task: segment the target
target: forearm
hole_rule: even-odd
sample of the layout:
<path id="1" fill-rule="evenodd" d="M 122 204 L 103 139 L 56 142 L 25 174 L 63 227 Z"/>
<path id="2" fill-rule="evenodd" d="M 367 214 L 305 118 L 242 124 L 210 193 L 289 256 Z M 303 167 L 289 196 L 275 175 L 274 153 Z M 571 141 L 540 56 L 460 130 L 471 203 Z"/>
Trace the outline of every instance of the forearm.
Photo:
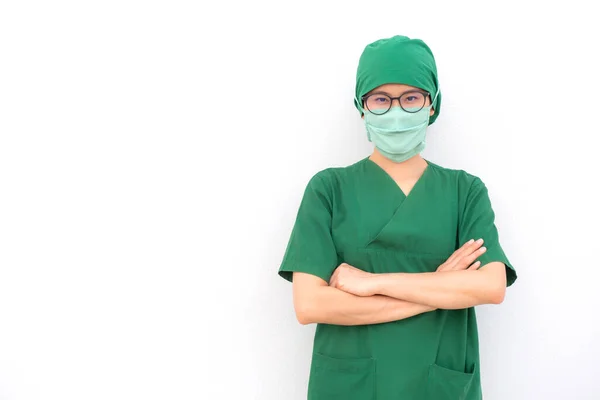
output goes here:
<path id="1" fill-rule="evenodd" d="M 500 263 L 492 263 L 486 269 L 423 273 L 402 273 L 376 274 L 373 279 L 377 280 L 375 293 L 415 303 L 428 305 L 432 307 L 443 309 L 458 309 L 467 308 L 482 304 L 498 304 L 503 301 L 506 283 L 504 265 Z"/>
<path id="2" fill-rule="evenodd" d="M 359 297 L 329 286 L 322 286 L 313 292 L 309 299 L 302 301 L 296 301 L 296 313 L 300 322 L 304 324 L 315 323 L 323 323 L 337 325 L 362 325 L 383 323 L 405 319 L 426 312 L 432 311 L 436 308 L 380 295 L 365 297 Z"/>

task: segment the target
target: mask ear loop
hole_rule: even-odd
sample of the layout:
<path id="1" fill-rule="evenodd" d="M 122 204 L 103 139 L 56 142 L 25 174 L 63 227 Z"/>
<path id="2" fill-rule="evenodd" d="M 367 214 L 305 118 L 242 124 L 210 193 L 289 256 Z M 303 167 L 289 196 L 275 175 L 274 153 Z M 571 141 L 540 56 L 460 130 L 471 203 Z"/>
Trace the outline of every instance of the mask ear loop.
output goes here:
<path id="1" fill-rule="evenodd" d="M 362 105 L 362 101 L 359 101 L 355 96 L 356 105 L 357 103 L 361 113 L 361 118 L 365 116 L 367 110 Z M 368 129 L 366 129 L 369 142 L 371 142 L 371 137 L 370 133 Z M 365 123 L 366 125 L 366 120 Z"/>
<path id="2" fill-rule="evenodd" d="M 354 99 L 359 108 L 361 113 L 361 117 L 365 115 L 365 108 L 363 106 L 362 101 L 361 101 L 355 97 L 355 99 Z"/>
<path id="3" fill-rule="evenodd" d="M 440 89 L 438 86 L 438 88 L 435 95 L 430 104 L 427 108 L 427 109 L 431 110 L 433 107 L 437 99 L 439 92 L 440 94 Z"/>
<path id="4" fill-rule="evenodd" d="M 435 103 L 439 93 L 440 93 L 440 89 L 439 86 L 434 97 L 432 100 L 430 105 L 429 108 L 432 108 Z"/>

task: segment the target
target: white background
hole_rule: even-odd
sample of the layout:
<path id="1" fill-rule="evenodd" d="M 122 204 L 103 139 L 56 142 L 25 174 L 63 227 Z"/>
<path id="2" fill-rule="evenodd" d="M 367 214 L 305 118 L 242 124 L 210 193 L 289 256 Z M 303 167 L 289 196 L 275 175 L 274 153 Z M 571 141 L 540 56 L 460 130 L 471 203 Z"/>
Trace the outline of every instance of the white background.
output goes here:
<path id="1" fill-rule="evenodd" d="M 502 305 L 479 307 L 483 386 L 486 400 L 599 399 L 600 318 L 598 292 L 598 114 L 599 102 L 598 20 L 592 1 L 547 2 L 375 1 L 371 2 L 277 1 L 100 1 L 3 1 L 0 6 L 0 400 L 211 399 L 304 400 L 314 327 L 299 326 L 292 311 L 291 285 L 276 275 L 307 179 L 323 167 L 348 165 L 368 155 L 372 149 L 352 102 L 357 61 L 366 43 L 400 33 L 426 40 L 436 56 L 443 95 L 442 114 L 429 131 L 426 158 L 447 167 L 464 169 L 482 178 L 490 190 L 503 246 L 520 275 Z"/>

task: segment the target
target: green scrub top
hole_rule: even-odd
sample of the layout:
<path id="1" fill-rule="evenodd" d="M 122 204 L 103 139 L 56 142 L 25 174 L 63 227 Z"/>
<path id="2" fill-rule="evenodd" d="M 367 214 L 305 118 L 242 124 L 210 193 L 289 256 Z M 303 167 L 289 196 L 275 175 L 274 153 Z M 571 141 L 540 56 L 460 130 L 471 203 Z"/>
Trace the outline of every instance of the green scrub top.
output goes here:
<path id="1" fill-rule="evenodd" d="M 305 191 L 279 273 L 284 278 L 291 281 L 293 272 L 309 273 L 328 281 L 336 267 L 343 262 L 372 273 L 404 272 L 409 273 L 433 272 L 457 249 L 468 240 L 483 238 L 487 251 L 479 258 L 482 266 L 493 261 L 503 262 L 506 266 L 508 287 L 516 280 L 516 273 L 500 246 L 492 208 L 485 185 L 480 179 L 463 171 L 443 168 L 427 160 L 427 168 L 407 196 L 384 170 L 368 157 L 346 168 L 330 168 L 317 173 L 310 181 Z M 317 325 L 314 341 L 308 391 L 308 400 L 481 400 L 480 369 L 476 317 L 474 308 L 456 310 L 437 310 L 394 322 L 359 326 Z"/>

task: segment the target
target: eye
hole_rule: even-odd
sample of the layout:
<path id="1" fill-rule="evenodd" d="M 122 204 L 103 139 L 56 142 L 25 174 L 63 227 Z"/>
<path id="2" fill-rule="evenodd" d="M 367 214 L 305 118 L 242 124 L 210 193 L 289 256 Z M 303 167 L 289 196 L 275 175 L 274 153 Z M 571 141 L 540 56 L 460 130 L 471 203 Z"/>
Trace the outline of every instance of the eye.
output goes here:
<path id="1" fill-rule="evenodd" d="M 389 103 L 389 98 L 387 96 L 383 96 L 375 95 L 373 96 L 372 97 L 372 101 L 373 101 L 378 104 L 386 104 L 388 101 Z"/>
<path id="2" fill-rule="evenodd" d="M 402 98 L 401 102 L 403 106 L 410 107 L 419 107 L 423 106 L 425 101 L 425 95 L 419 92 L 406 92 L 402 97 Z"/>

